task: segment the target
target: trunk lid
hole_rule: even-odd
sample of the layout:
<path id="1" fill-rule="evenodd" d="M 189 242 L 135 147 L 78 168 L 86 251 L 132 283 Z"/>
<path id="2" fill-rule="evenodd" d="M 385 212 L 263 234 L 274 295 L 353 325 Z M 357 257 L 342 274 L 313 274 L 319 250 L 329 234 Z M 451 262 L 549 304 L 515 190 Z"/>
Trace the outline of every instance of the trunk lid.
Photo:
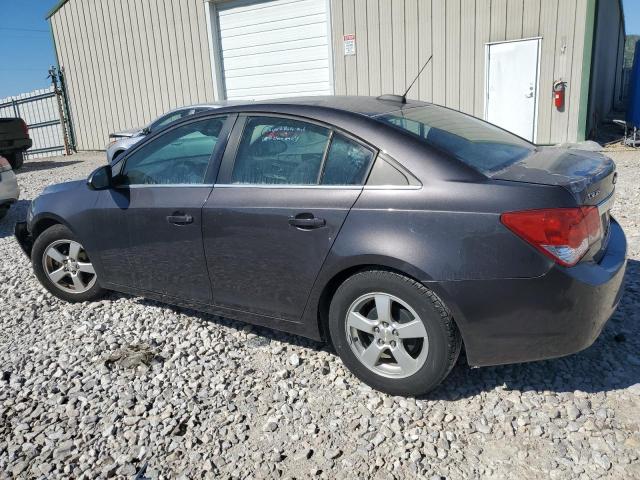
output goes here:
<path id="1" fill-rule="evenodd" d="M 538 184 L 559 186 L 563 187 L 573 194 L 576 199 L 578 205 L 597 205 L 601 219 L 603 236 L 602 241 L 592 246 L 585 258 L 597 258 L 603 254 L 608 242 L 610 223 L 610 211 L 613 205 L 614 193 L 617 176 L 615 163 L 608 157 L 597 152 L 551 147 L 539 147 L 537 152 L 501 171 L 495 173 L 492 178 L 503 180 Z"/>
<path id="2" fill-rule="evenodd" d="M 570 191 L 576 198 L 579 205 L 597 205 L 606 199 L 613 193 L 617 174 L 615 164 L 611 159 L 597 152 L 585 151 L 561 148 L 541 147 L 537 152 L 501 171 L 495 173 L 492 178 L 511 181 L 561 186 Z"/>

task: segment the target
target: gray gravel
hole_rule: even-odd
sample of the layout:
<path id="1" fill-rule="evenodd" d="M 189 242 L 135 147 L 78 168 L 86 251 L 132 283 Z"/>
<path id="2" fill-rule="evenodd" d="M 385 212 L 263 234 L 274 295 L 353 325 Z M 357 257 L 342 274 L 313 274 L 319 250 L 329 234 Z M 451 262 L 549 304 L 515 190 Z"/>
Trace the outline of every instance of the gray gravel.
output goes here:
<path id="1" fill-rule="evenodd" d="M 616 212 L 629 237 L 631 258 L 625 294 L 621 306 L 593 347 L 582 353 L 554 361 L 471 370 L 461 361 L 445 384 L 428 398 L 415 400 L 387 396 L 367 388 L 346 371 L 337 357 L 324 345 L 227 320 L 117 294 L 95 304 L 69 305 L 56 300 L 39 286 L 26 259 L 11 236 L 13 221 L 25 214 L 28 202 L 48 184 L 84 176 L 103 161 L 103 154 L 84 154 L 30 162 L 18 176 L 24 199 L 0 225 L 0 477 L 43 478 L 132 478 L 146 466 L 146 478 L 503 478 L 640 478 L 640 152 L 615 152 L 620 174 Z"/>

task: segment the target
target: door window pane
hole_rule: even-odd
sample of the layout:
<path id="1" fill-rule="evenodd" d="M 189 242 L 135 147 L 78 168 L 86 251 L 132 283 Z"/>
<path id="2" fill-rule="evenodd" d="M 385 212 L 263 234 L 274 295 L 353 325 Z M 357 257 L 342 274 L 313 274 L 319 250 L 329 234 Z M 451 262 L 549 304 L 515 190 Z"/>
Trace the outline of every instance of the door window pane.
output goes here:
<path id="1" fill-rule="evenodd" d="M 232 176 L 232 184 L 275 184 L 308 185 L 317 184 L 322 161 L 329 137 L 329 130 L 310 123 L 285 118 L 267 117 L 252 117 L 247 119 L 237 153 Z"/>
<path id="2" fill-rule="evenodd" d="M 186 109 L 182 109 L 177 111 L 171 112 L 157 120 L 150 126 L 149 130 L 154 131 L 166 126 L 190 114 L 191 110 Z"/>
<path id="3" fill-rule="evenodd" d="M 121 176 L 121 183 L 131 185 L 147 184 L 156 185 L 183 184 L 200 184 L 204 183 L 206 173 L 213 150 L 217 142 L 226 117 L 219 117 L 190 123 L 170 130 L 143 146 L 127 158 Z"/>
<path id="4" fill-rule="evenodd" d="M 329 185 L 361 185 L 363 182 L 373 156 L 373 152 L 357 143 L 341 135 L 334 135 L 326 161 L 322 180 L 322 184 Z"/>

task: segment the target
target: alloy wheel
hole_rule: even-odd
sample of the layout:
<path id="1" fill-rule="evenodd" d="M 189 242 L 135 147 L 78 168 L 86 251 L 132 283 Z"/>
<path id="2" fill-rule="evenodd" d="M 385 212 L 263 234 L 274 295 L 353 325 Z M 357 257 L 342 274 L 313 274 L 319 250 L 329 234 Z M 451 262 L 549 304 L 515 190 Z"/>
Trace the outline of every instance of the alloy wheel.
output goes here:
<path id="1" fill-rule="evenodd" d="M 351 349 L 359 361 L 370 370 L 382 376 L 392 378 L 403 378 L 413 375 L 421 369 L 427 358 L 429 347 L 428 335 L 425 326 L 417 314 L 406 302 L 392 295 L 378 292 L 364 295 L 354 301 L 348 310 L 345 325 L 347 338 Z"/>
<path id="2" fill-rule="evenodd" d="M 93 287 L 96 281 L 96 274 L 92 264 L 86 252 L 80 243 L 72 240 L 58 240 L 48 245 L 44 252 L 42 260 L 45 273 L 53 284 L 62 291 L 75 294 L 84 293 Z"/>

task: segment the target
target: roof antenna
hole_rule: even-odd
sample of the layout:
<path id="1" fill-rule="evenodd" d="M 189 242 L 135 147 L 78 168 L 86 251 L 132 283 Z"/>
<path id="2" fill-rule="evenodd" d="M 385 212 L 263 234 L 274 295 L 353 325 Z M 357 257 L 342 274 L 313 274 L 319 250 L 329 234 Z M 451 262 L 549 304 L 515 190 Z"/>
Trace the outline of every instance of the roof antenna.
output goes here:
<path id="1" fill-rule="evenodd" d="M 414 79 L 408 87 L 402 96 L 396 95 L 382 95 L 377 98 L 383 100 L 399 101 L 404 104 L 408 103 L 407 102 L 407 95 L 413 86 L 432 59 L 433 55 L 431 55 L 424 64 Z"/>
<path id="2" fill-rule="evenodd" d="M 406 103 L 406 97 L 410 90 L 418 79 L 421 74 L 426 67 L 430 62 L 432 59 L 433 55 L 431 55 L 427 60 L 418 73 L 412 82 L 402 96 L 403 102 L 404 103 Z"/>

